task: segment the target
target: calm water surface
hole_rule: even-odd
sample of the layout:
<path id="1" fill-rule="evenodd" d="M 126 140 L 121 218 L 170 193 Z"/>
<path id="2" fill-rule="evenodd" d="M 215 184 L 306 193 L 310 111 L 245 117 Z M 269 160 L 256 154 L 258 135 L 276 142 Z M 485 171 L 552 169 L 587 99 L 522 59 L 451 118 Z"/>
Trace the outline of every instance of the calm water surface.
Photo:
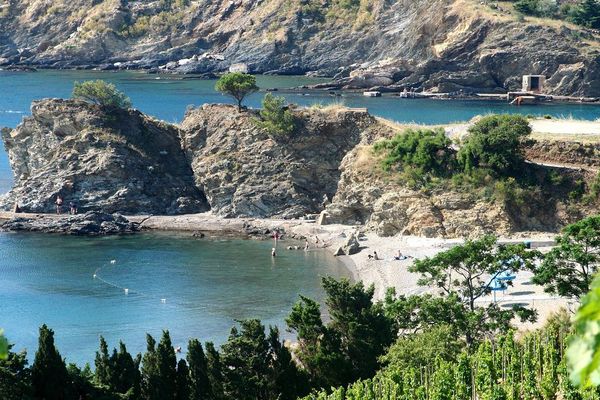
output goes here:
<path id="1" fill-rule="evenodd" d="M 183 79 L 179 77 L 150 75 L 138 72 L 60 71 L 41 71 L 32 73 L 0 71 L 0 126 L 14 127 L 28 114 L 32 100 L 50 97 L 70 97 L 74 81 L 93 79 L 103 79 L 114 83 L 132 99 L 134 106 L 144 112 L 170 122 L 179 122 L 183 117 L 187 106 L 231 101 L 214 90 L 214 80 Z M 291 102 L 302 105 L 339 103 L 352 107 L 366 107 L 373 114 L 401 122 L 414 122 L 428 124 L 438 124 L 468 120 L 476 115 L 507 112 L 539 115 L 568 116 L 580 119 L 594 120 L 600 117 L 600 106 L 590 105 L 565 104 L 513 107 L 504 102 L 426 100 L 404 99 L 388 96 L 377 98 L 367 98 L 358 93 L 333 96 L 326 92 L 313 91 L 303 93 L 298 91 L 280 90 L 279 94 L 284 96 Z M 296 77 L 258 76 L 258 83 L 261 88 L 289 88 L 324 81 L 316 78 Z M 0 193 L 7 191 L 10 187 L 12 177 L 5 152 L 0 146 Z M 258 108 L 264 93 L 256 93 L 247 100 L 247 105 Z"/>
<path id="2" fill-rule="evenodd" d="M 272 243 L 236 240 L 197 240 L 169 235 L 145 235 L 105 238 L 78 238 L 46 235 L 0 234 L 0 325 L 18 349 L 28 348 L 31 358 L 35 352 L 38 326 L 44 322 L 55 329 L 59 348 L 69 361 L 81 363 L 92 360 L 98 345 L 98 335 L 104 335 L 112 347 L 122 338 L 133 353 L 145 348 L 145 331 L 158 337 L 164 328 L 170 329 L 174 344 L 184 346 L 190 336 L 222 343 L 236 319 L 255 317 L 283 327 L 283 321 L 299 293 L 322 300 L 319 275 L 346 276 L 348 271 L 325 252 L 283 252 L 275 261 L 269 256 Z M 50 97 L 69 97 L 75 80 L 104 79 L 114 83 L 130 96 L 136 108 L 169 122 L 180 122 L 188 105 L 230 101 L 214 91 L 214 81 L 183 79 L 130 72 L 42 71 L 35 73 L 0 72 L 0 126 L 14 127 L 27 115 L 33 100 Z M 553 105 L 512 107 L 503 102 L 410 100 L 392 97 L 366 98 L 358 94 L 345 94 L 340 97 L 323 92 L 280 91 L 289 101 L 302 105 L 339 103 L 352 107 L 367 107 L 371 113 L 401 122 L 444 123 L 467 120 L 476 115 L 488 113 L 515 112 L 538 115 L 569 116 L 582 119 L 600 118 L 600 107 L 589 105 Z M 321 81 L 304 77 L 257 77 L 261 88 L 287 88 Z M 0 144 L 0 194 L 10 188 L 12 177 L 6 154 Z M 257 93 L 248 98 L 247 105 L 257 108 L 264 93 Z"/>
<path id="3" fill-rule="evenodd" d="M 122 338 L 132 352 L 141 352 L 145 347 L 145 331 L 159 338 L 162 329 L 169 329 L 175 346 L 184 347 L 190 337 L 223 343 L 236 319 L 259 318 L 266 324 L 278 325 L 284 332 L 284 322 L 299 294 L 322 300 L 321 275 L 348 276 L 348 270 L 329 253 L 322 251 L 288 251 L 281 248 L 279 257 L 272 259 L 269 253 L 273 242 L 232 239 L 194 239 L 163 234 L 144 234 L 122 237 L 84 238 L 34 234 L 0 234 L 0 325 L 18 349 L 27 348 L 32 358 L 37 346 L 38 327 L 44 322 L 55 330 L 57 345 L 67 360 L 80 363 L 92 361 L 98 346 L 99 335 L 103 335 L 112 347 Z"/>

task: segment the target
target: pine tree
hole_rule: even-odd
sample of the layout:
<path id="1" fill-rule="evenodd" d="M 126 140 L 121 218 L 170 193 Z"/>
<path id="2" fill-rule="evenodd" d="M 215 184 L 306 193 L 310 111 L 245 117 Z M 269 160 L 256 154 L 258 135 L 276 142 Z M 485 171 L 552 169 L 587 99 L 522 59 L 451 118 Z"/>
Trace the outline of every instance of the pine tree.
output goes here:
<path id="1" fill-rule="evenodd" d="M 177 364 L 175 392 L 174 400 L 190 400 L 190 379 L 189 370 L 186 361 L 182 358 Z"/>
<path id="2" fill-rule="evenodd" d="M 187 361 L 189 369 L 190 381 L 190 393 L 191 399 L 196 400 L 207 399 L 211 398 L 212 390 L 209 379 L 207 360 L 201 343 L 195 339 L 191 339 L 188 344 Z"/>
<path id="3" fill-rule="evenodd" d="M 226 397 L 238 400 L 251 400 L 268 399 L 269 388 L 270 362 L 269 346 L 265 334 L 264 327 L 259 321 L 254 319 L 240 322 L 240 329 L 232 328 L 227 342 L 222 346 L 223 384 Z"/>
<path id="4" fill-rule="evenodd" d="M 55 346 L 54 341 L 54 332 L 44 324 L 39 331 L 39 345 L 31 371 L 33 391 L 35 396 L 47 400 L 64 400 L 66 391 L 69 389 L 69 382 L 68 375 L 65 363 Z"/>

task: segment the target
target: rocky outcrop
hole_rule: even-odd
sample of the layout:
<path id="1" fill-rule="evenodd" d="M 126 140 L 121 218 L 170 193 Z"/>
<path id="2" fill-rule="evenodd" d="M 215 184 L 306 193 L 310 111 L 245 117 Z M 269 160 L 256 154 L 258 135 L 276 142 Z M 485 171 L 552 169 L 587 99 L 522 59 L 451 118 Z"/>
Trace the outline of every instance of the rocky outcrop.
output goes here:
<path id="1" fill-rule="evenodd" d="M 584 217 L 598 213 L 600 206 L 597 199 L 588 199 L 585 204 L 576 205 L 582 189 L 582 182 L 592 182 L 596 174 L 596 170 L 539 166 L 531 165 L 528 172 L 532 179 L 537 179 L 540 186 L 525 199 L 516 200 L 506 193 L 485 194 L 478 190 L 461 190 L 445 187 L 426 189 L 413 189 L 392 173 L 386 173 L 381 170 L 378 156 L 373 152 L 372 143 L 383 137 L 389 137 L 394 129 L 382 127 L 373 135 L 363 136 L 363 141 L 345 157 L 340 166 L 342 173 L 336 194 L 319 219 L 324 225 L 336 223 L 364 225 L 367 230 L 373 230 L 383 237 L 401 234 L 431 237 L 478 237 L 484 234 L 507 235 L 522 231 L 555 231 L 566 225 Z M 570 166 L 578 160 L 589 165 L 592 158 L 585 158 L 595 152 L 595 146 L 540 142 L 531 141 L 525 144 L 527 156 L 533 154 L 532 149 L 547 151 L 545 162 L 551 165 L 561 164 L 561 149 L 570 148 L 572 158 L 569 162 Z M 552 154 L 559 155 L 558 159 L 552 159 Z"/>
<path id="2" fill-rule="evenodd" d="M 310 0 L 227 0 L 182 2 L 106 0 L 102 1 L 90 0 L 6 0 L 0 7 L 0 65 L 32 65 L 55 68 L 147 69 L 153 72 L 208 73 L 223 71 L 236 64 L 245 64 L 251 73 L 305 74 L 340 78 L 331 87 L 352 88 L 375 87 L 398 91 L 408 88 L 420 88 L 444 92 L 481 90 L 502 91 L 519 88 L 522 74 L 545 74 L 548 78 L 548 91 L 557 94 L 600 96 L 599 37 L 597 33 L 559 21 L 550 24 L 539 19 L 519 18 L 510 6 L 478 0 L 376 0 L 365 2 L 349 2 Z"/>
<path id="3" fill-rule="evenodd" d="M 325 202 L 332 198 L 336 191 L 340 174 L 339 165 L 344 156 L 360 141 L 361 133 L 375 123 L 374 118 L 362 110 L 355 111 L 346 109 L 332 110 L 307 109 L 293 111 L 297 122 L 295 131 L 289 135 L 271 136 L 256 125 L 257 115 L 250 112 L 238 112 L 234 106 L 206 105 L 188 113 L 182 124 L 182 134 L 183 146 L 194 171 L 196 184 L 205 194 L 213 212 L 226 217 L 269 217 L 294 218 L 322 211 Z"/>
<path id="4" fill-rule="evenodd" d="M 55 99 L 33 102 L 31 117 L 26 117 L 16 129 L 3 131 L 2 138 L 14 173 L 15 181 L 13 189 L 0 199 L 0 208 L 7 210 L 12 209 L 15 203 L 27 212 L 52 212 L 57 195 L 63 197 L 65 208 L 72 201 L 76 202 L 81 211 L 94 210 L 110 213 L 118 212 L 126 214 L 149 213 L 172 214 L 199 212 L 209 210 L 204 197 L 194 185 L 192 171 L 181 148 L 177 128 L 150 118 L 134 110 L 108 110 L 80 101 Z"/>
<path id="5" fill-rule="evenodd" d="M 96 212 L 88 212 L 88 213 L 66 217 L 57 217 L 52 215 L 19 217 L 11 219 L 0 224 L 0 231 L 7 231 L 20 232 L 20 231 L 92 236 L 101 235 L 127 234 L 137 232 L 139 229 L 138 224 L 130 222 L 125 218 L 118 214 L 108 214 Z"/>

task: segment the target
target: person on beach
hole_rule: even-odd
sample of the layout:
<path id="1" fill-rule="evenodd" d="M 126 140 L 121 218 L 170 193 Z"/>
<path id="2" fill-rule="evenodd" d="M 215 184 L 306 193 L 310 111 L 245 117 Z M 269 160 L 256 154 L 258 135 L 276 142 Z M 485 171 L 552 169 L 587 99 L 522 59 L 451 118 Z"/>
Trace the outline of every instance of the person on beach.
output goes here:
<path id="1" fill-rule="evenodd" d="M 273 247 L 271 253 L 272 257 L 276 257 L 276 249 L 274 248 Z"/>
<path id="2" fill-rule="evenodd" d="M 55 202 L 56 206 L 56 212 L 59 216 L 61 213 L 63 201 L 62 197 L 59 195 L 58 194 Z"/>
<path id="3" fill-rule="evenodd" d="M 305 239 L 305 242 L 304 251 L 308 251 L 309 249 L 309 244 L 308 239 Z"/>
<path id="4" fill-rule="evenodd" d="M 72 215 L 76 215 L 77 213 L 77 203 L 75 201 L 71 201 L 69 204 L 70 208 L 70 214 Z"/>

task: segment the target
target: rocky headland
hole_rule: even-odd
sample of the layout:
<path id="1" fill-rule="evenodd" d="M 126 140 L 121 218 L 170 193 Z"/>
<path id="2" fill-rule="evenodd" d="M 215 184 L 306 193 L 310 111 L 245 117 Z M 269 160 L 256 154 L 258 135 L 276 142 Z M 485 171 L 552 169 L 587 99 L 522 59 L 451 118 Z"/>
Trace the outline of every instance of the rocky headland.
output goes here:
<path id="1" fill-rule="evenodd" d="M 522 74 L 541 74 L 547 76 L 547 93 L 580 96 L 600 96 L 600 37 L 597 32 L 562 21 L 524 17 L 515 13 L 511 6 L 503 3 L 474 0 L 405 0 L 383 1 L 257 0 L 177 1 L 137 0 L 56 0 L 0 0 L 0 65 L 15 68 L 57 68 L 142 69 L 155 73 L 211 74 L 226 71 L 230 68 L 265 74 L 307 74 L 334 78 L 333 82 L 322 87 L 348 89 L 374 88 L 389 91 L 400 91 L 411 88 L 443 92 L 464 91 L 503 92 L 520 88 Z"/>
<path id="2" fill-rule="evenodd" d="M 62 196 L 66 208 L 74 200 L 82 212 L 119 213 L 125 215 L 160 215 L 209 213 L 220 218 L 260 218 L 316 220 L 319 225 L 335 224 L 358 225 L 381 236 L 410 235 L 453 238 L 478 236 L 484 233 L 507 235 L 525 231 L 555 231 L 567 224 L 598 211 L 597 190 L 597 144 L 560 140 L 529 140 L 523 144 L 530 175 L 540 184 L 527 192 L 497 182 L 481 188 L 454 186 L 449 182 L 434 187 L 416 188 L 392 172 L 385 172 L 380 165 L 380 156 L 372 148 L 376 141 L 396 135 L 405 128 L 372 116 L 365 110 L 339 107 L 292 108 L 297 128 L 289 135 L 271 135 L 257 124 L 258 113 L 225 105 L 207 105 L 188 111 L 183 122 L 177 126 L 158 121 L 135 110 L 122 111 L 110 110 L 80 101 L 51 99 L 34 102 L 31 115 L 13 130 L 4 130 L 2 136 L 15 176 L 14 188 L 0 199 L 0 208 L 9 211 L 17 203 L 23 212 L 54 213 L 56 196 Z M 203 230 L 201 225 L 187 230 Z"/>
<path id="3" fill-rule="evenodd" d="M 62 196 L 66 209 L 71 201 L 76 202 L 82 211 L 91 210 L 113 213 L 135 214 L 140 212 L 163 214 L 176 214 L 207 211 L 208 207 L 204 195 L 194 184 L 193 172 L 181 148 L 178 128 L 154 119 L 134 110 L 106 109 L 80 101 L 52 99 L 32 103 L 31 117 L 26 117 L 16 129 L 3 131 L 2 137 L 14 173 L 15 185 L 8 195 L 2 198 L 1 203 L 5 209 L 12 208 L 17 202 L 23 210 L 30 212 L 54 212 L 56 196 Z"/>

